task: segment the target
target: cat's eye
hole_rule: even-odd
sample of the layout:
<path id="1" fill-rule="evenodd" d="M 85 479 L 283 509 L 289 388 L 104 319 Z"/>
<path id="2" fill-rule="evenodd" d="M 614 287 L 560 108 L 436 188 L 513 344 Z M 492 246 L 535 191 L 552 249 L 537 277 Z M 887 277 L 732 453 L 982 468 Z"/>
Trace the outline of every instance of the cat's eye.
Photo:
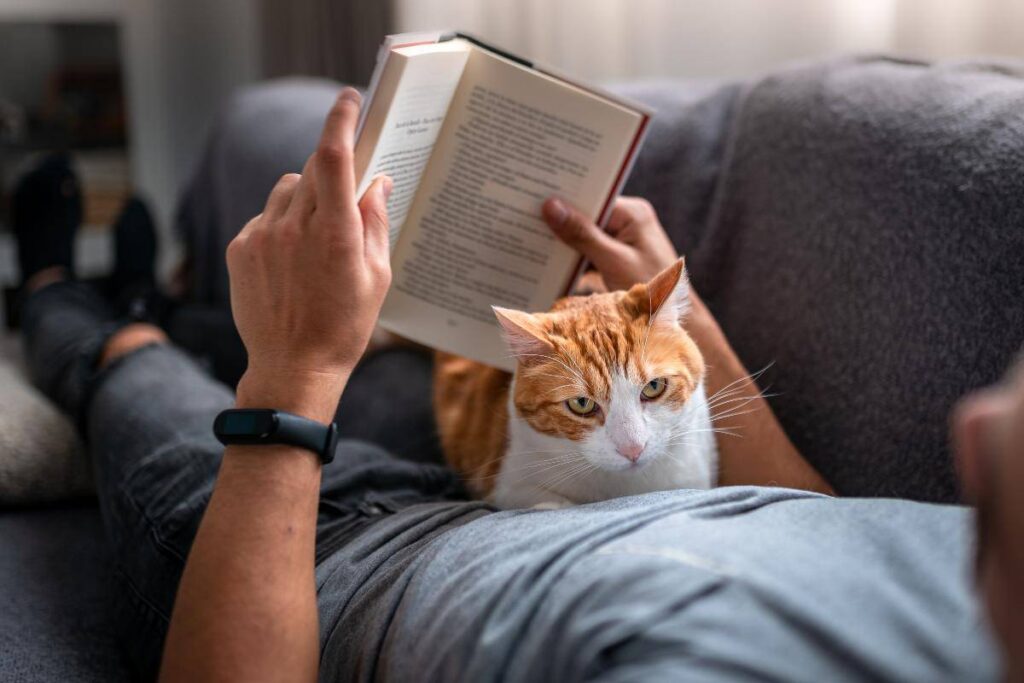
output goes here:
<path id="1" fill-rule="evenodd" d="M 647 400 L 653 400 L 661 396 L 665 391 L 667 387 L 667 383 L 665 379 L 661 378 L 656 378 L 656 379 L 649 381 L 643 388 L 641 392 L 643 398 Z"/>
<path id="2" fill-rule="evenodd" d="M 588 416 L 594 413 L 597 408 L 596 402 L 592 398 L 580 396 L 570 399 L 565 402 L 570 411 L 581 416 Z"/>

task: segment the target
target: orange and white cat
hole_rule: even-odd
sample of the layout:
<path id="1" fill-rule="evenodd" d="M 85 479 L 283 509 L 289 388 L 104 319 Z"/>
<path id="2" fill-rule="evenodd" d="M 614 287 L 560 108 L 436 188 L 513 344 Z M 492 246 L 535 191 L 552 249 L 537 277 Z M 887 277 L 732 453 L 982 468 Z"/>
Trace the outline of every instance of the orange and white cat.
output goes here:
<path id="1" fill-rule="evenodd" d="M 627 290 L 561 298 L 548 313 L 532 313 L 494 308 L 518 367 L 513 375 L 455 356 L 438 353 L 435 374 L 435 411 L 445 456 L 475 494 L 504 507 L 558 507 L 659 490 L 714 487 L 717 477 L 717 450 L 704 383 L 705 367 L 700 352 L 680 323 L 689 310 L 689 287 L 682 259 L 647 282 Z"/>

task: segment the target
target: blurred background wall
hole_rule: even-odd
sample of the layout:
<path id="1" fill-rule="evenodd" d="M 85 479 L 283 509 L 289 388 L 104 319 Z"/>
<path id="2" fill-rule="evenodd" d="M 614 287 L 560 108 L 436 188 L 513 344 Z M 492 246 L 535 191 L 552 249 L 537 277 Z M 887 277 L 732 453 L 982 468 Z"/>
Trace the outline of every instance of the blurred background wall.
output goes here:
<path id="1" fill-rule="evenodd" d="M 853 52 L 888 52 L 908 56 L 939 59 L 989 55 L 1024 58 L 1024 0 L 0 0 L 0 115 L 6 101 L 33 107 L 46 92 L 53 99 L 54 72 L 67 72 L 69 62 L 88 61 L 90 47 L 103 43 L 89 26 L 110 28 L 125 115 L 123 143 L 92 151 L 95 173 L 111 178 L 121 172 L 127 185 L 149 198 L 164 233 L 168 236 L 177 195 L 199 158 L 205 136 L 220 107 L 235 88 L 268 77 L 303 73 L 360 83 L 368 78 L 380 38 L 387 32 L 456 27 L 579 76 L 599 80 L 665 77 L 747 77 L 790 61 Z M 18 146 L 0 141 L 0 154 L 7 154 L 7 169 Z M 0 227 L 0 280 L 4 274 L 3 235 Z M 164 266 L 175 260 L 174 250 L 164 250 Z M 4 158 L 0 156 L 0 187 L 11 178 L 3 176 Z M 102 261 L 103 247 L 94 250 Z"/>
<path id="2" fill-rule="evenodd" d="M 1024 0 L 557 0 L 396 0 L 396 27 L 402 31 L 437 25 L 457 26 L 482 35 L 506 47 L 589 79 L 617 79 L 655 77 L 742 77 L 768 70 L 788 61 L 855 52 L 889 52 L 930 59 L 993 54 L 1024 56 Z"/>

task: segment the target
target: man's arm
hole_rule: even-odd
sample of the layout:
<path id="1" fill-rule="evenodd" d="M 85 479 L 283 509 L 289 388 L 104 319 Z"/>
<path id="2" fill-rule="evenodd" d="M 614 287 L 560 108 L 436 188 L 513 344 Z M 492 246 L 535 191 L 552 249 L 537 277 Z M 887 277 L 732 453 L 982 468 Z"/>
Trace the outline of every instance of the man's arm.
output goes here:
<path id="1" fill-rule="evenodd" d="M 745 369 L 708 309 L 691 288 L 692 309 L 684 324 L 704 356 L 707 365 L 706 388 L 711 401 L 712 416 L 719 415 L 714 427 L 725 429 L 733 428 L 738 436 L 716 433 L 720 461 L 719 484 L 724 485 L 753 485 L 780 486 L 832 493 L 831 487 L 800 454 L 785 433 L 756 384 Z M 607 230 L 602 230 L 577 210 L 555 198 L 544 204 L 544 217 L 557 236 L 592 262 L 610 289 L 625 289 L 638 282 L 645 282 L 675 261 L 678 256 L 650 204 L 640 198 L 622 197 L 614 206 Z"/>
<path id="2" fill-rule="evenodd" d="M 232 312 L 248 353 L 249 365 L 237 389 L 238 408 L 276 408 L 325 423 L 330 422 L 350 372 L 366 346 L 390 280 L 386 200 L 392 182 L 380 177 L 357 204 L 351 152 L 360 100 L 357 91 L 345 89 L 328 116 L 319 146 L 300 175 L 285 175 L 271 193 L 263 213 L 252 220 L 228 246 Z M 314 576 L 314 546 L 321 466 L 317 454 L 290 446 L 232 446 L 226 449 L 215 487 L 189 555 L 177 595 L 161 666 L 162 681 L 316 681 L 318 671 L 319 635 Z"/>

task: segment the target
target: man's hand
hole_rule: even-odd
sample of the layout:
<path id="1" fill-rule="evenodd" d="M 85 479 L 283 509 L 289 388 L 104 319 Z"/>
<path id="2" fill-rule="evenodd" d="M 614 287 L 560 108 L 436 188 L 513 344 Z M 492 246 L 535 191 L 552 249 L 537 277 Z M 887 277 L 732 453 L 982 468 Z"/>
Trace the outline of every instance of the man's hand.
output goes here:
<path id="1" fill-rule="evenodd" d="M 273 385 L 313 385 L 336 401 L 347 378 L 366 347 L 390 281 L 387 200 L 393 183 L 386 177 L 377 178 L 358 203 L 353 162 L 354 137 L 361 97 L 355 89 L 345 88 L 329 114 L 318 146 L 301 173 L 284 175 L 270 194 L 263 212 L 249 222 L 227 248 L 233 317 L 248 353 L 248 368 L 239 390 L 241 404 L 247 395 L 258 393 L 264 402 Z"/>
<path id="2" fill-rule="evenodd" d="M 390 280 L 386 199 L 392 181 L 378 178 L 358 203 L 353 164 L 353 138 L 361 100 L 356 90 L 345 89 L 327 117 L 321 141 L 300 175 L 286 175 L 275 187 L 262 214 L 251 221 L 228 247 L 233 315 L 249 354 L 249 366 L 238 388 L 237 406 L 281 409 L 325 422 L 332 419 L 346 379 L 366 346 Z M 319 454 L 289 445 L 234 446 L 226 448 L 212 495 L 186 563 L 169 628 L 161 674 L 162 681 L 316 681 L 318 673 L 319 650 L 314 558 L 321 468 Z"/>
<path id="3" fill-rule="evenodd" d="M 645 199 L 634 197 L 619 197 L 614 205 L 608 223 L 607 230 L 603 230 L 580 211 L 558 198 L 548 199 L 543 206 L 543 216 L 551 228 L 561 240 L 578 251 L 596 267 L 608 288 L 613 290 L 626 289 L 639 282 L 646 282 L 674 262 L 678 257 L 653 208 Z"/>

